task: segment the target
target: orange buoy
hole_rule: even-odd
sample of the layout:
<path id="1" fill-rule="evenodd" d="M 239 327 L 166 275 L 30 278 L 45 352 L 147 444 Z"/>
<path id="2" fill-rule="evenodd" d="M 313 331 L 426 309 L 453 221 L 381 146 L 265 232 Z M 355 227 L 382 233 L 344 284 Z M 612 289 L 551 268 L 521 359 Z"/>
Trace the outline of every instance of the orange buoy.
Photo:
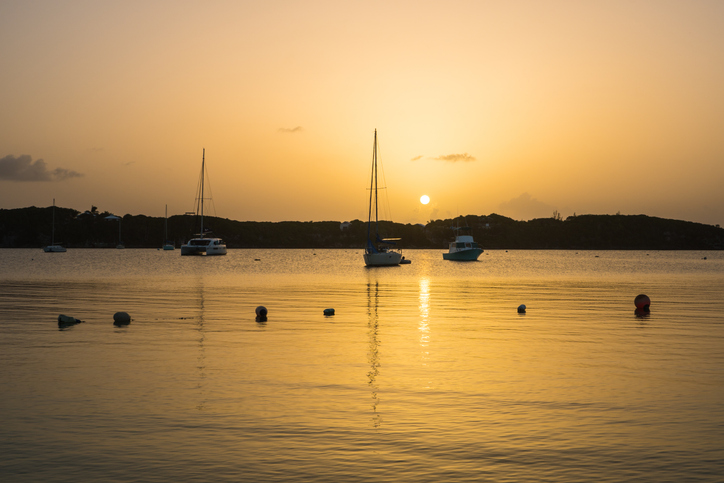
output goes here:
<path id="1" fill-rule="evenodd" d="M 641 294 L 637 296 L 636 297 L 634 301 L 636 307 L 639 309 L 647 310 L 648 312 L 651 303 L 650 299 L 647 295 Z"/>

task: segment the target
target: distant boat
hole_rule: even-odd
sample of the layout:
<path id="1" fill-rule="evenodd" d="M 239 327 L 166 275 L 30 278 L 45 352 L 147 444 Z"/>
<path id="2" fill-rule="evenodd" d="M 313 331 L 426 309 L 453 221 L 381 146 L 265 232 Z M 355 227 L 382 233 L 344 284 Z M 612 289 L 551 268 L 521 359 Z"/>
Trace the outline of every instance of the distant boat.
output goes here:
<path id="1" fill-rule="evenodd" d="M 166 204 L 165 213 L 165 224 L 164 222 L 165 233 L 164 238 L 165 242 L 163 246 L 163 250 L 175 250 L 175 245 L 168 240 L 167 227 L 168 216 L 167 213 L 167 206 Z"/>
<path id="2" fill-rule="evenodd" d="M 54 239 L 55 223 L 55 199 L 53 199 L 52 222 L 52 228 L 51 245 L 43 247 L 44 252 L 67 252 L 66 248 L 59 244 L 56 244 Z"/>
<path id="3" fill-rule="evenodd" d="M 207 229 L 205 231 L 203 222 L 204 210 L 205 160 L 205 148 L 202 154 L 202 164 L 197 202 L 197 209 L 196 214 L 200 216 L 200 233 L 185 244 L 181 246 L 181 256 L 190 255 L 227 255 L 227 248 L 222 238 L 206 237 L 207 234 L 211 234 L 211 230 Z"/>
<path id="4" fill-rule="evenodd" d="M 395 266 L 400 264 L 403 258 L 401 252 L 391 247 L 400 238 L 381 238 L 379 234 L 378 205 L 378 193 L 377 172 L 378 158 L 377 133 L 375 129 L 374 136 L 373 153 L 370 196 L 367 237 L 364 258 L 366 266 Z M 371 217 L 374 210 L 374 222 Z M 372 227 L 374 223 L 374 234 Z"/>
<path id="5" fill-rule="evenodd" d="M 467 227 L 454 227 L 452 228 L 455 234 L 454 241 L 449 243 L 449 253 L 443 253 L 443 260 L 466 261 L 475 261 L 484 251 L 474 240 L 472 234 L 471 236 L 472 228 L 465 226 Z"/>

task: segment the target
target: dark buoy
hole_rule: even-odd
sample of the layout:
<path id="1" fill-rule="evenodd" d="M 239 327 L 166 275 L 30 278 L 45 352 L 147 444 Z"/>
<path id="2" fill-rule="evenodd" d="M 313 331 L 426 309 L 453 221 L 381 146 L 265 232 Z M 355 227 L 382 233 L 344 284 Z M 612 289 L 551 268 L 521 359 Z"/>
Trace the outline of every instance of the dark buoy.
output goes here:
<path id="1" fill-rule="evenodd" d="M 60 314 L 58 317 L 58 326 L 61 327 L 66 327 L 74 325 L 79 323 L 83 323 L 83 321 L 70 316 L 65 316 L 67 315 Z"/>
<path id="2" fill-rule="evenodd" d="M 327 308 L 329 309 L 324 309 L 324 311 L 323 312 L 325 316 L 331 316 L 335 314 L 335 309 L 331 308 Z"/>
<path id="3" fill-rule="evenodd" d="M 526 313 L 526 305 L 522 304 L 518 306 L 517 311 L 517 312 L 522 314 Z"/>
<path id="4" fill-rule="evenodd" d="M 130 316 L 127 312 L 116 312 L 113 317 L 114 321 L 114 325 L 120 326 L 121 325 L 126 325 L 130 324 L 131 320 L 132 320 Z"/>
<path id="5" fill-rule="evenodd" d="M 637 296 L 636 297 L 634 301 L 636 308 L 641 310 L 648 311 L 649 311 L 650 306 L 651 302 L 650 299 L 647 295 L 641 294 Z"/>
<path id="6" fill-rule="evenodd" d="M 256 315 L 256 321 L 259 322 L 265 322 L 267 319 L 267 314 L 268 312 L 265 306 L 258 306 L 255 311 Z"/>

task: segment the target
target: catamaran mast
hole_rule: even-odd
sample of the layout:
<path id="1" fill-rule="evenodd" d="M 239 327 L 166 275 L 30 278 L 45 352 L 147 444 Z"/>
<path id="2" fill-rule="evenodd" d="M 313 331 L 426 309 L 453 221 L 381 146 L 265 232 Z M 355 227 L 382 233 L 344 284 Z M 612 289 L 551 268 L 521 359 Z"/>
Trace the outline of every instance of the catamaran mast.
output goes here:
<path id="1" fill-rule="evenodd" d="M 200 199 L 201 227 L 201 235 L 200 233 L 201 238 L 204 238 L 203 218 L 204 208 L 204 187 L 205 179 L 204 181 L 205 167 L 205 147 L 202 152 L 202 159 L 201 182 L 201 195 Z"/>

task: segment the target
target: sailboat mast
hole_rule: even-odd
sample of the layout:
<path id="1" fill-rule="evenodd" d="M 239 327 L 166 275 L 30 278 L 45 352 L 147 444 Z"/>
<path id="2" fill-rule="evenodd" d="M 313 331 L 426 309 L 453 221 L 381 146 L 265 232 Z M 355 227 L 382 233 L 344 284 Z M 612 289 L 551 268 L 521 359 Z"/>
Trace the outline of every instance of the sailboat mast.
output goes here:
<path id="1" fill-rule="evenodd" d="M 51 245 L 55 245 L 54 240 L 55 219 L 55 199 L 53 199 L 52 221 L 52 228 Z"/>
<path id="2" fill-rule="evenodd" d="M 373 153 L 373 157 L 371 178 L 370 187 L 370 197 L 368 217 L 368 244 L 370 243 L 371 227 L 371 217 L 373 202 L 373 198 L 375 201 L 375 209 L 376 207 L 376 197 L 374 199 L 373 196 L 376 196 L 376 193 L 375 176 L 376 170 L 376 129 L 374 134 Z"/>
<path id="3" fill-rule="evenodd" d="M 377 235 L 378 231 L 378 171 L 377 167 L 378 161 L 378 149 L 376 129 L 375 128 L 374 141 L 374 174 L 375 196 L 375 220 L 376 224 L 375 226 Z"/>
<path id="4" fill-rule="evenodd" d="M 203 218 L 204 208 L 204 186 L 205 180 L 204 182 L 205 166 L 205 147 L 202 152 L 202 159 L 201 182 L 201 195 L 200 199 L 201 213 L 201 235 L 200 233 L 201 238 L 204 238 Z"/>

